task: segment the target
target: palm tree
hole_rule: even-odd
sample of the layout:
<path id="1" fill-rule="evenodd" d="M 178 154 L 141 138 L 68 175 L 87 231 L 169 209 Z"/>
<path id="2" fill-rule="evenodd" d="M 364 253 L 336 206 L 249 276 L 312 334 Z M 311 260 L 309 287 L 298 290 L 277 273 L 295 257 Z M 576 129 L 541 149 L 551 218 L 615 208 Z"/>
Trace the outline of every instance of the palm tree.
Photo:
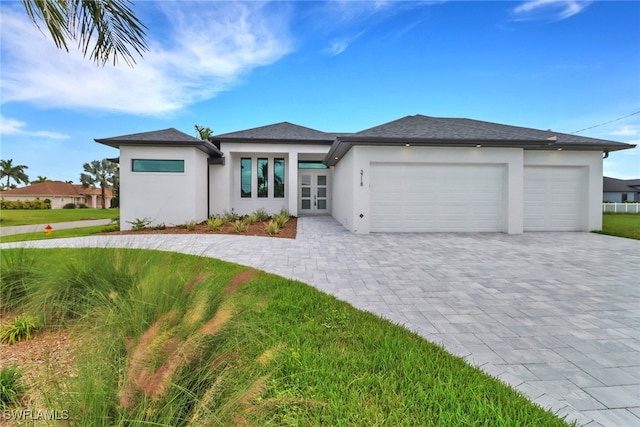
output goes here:
<path id="1" fill-rule="evenodd" d="M 208 127 L 198 126 L 200 125 L 194 125 L 198 137 L 202 140 L 209 140 L 209 138 L 213 136 L 213 130 L 212 130 Z"/>
<path id="2" fill-rule="evenodd" d="M 135 15 L 128 5 L 132 2 L 126 0 L 21 0 L 28 15 L 35 25 L 40 28 L 39 23 L 44 23 L 52 37 L 57 48 L 63 48 L 68 51 L 68 42 L 76 42 L 86 58 L 91 49 L 90 58 L 98 64 L 104 65 L 112 58 L 114 66 L 121 57 L 129 66 L 135 64 L 134 53 L 142 56 L 142 52 L 149 50 L 145 39 L 145 26 Z"/>
<path id="3" fill-rule="evenodd" d="M 95 160 L 89 163 L 85 163 L 83 166 L 85 173 L 80 174 L 80 180 L 84 188 L 93 187 L 97 184 L 101 187 L 101 205 L 102 209 L 106 209 L 106 188 L 117 180 L 118 172 L 117 166 L 106 158 L 101 160 Z"/>
<path id="4" fill-rule="evenodd" d="M 24 171 L 24 169 L 28 169 L 28 166 L 24 165 L 13 165 L 13 159 L 7 160 L 0 160 L 0 178 L 7 178 L 5 189 L 10 189 L 10 180 L 13 179 L 17 184 L 21 183 L 28 184 L 29 182 L 29 178 Z"/>
<path id="5" fill-rule="evenodd" d="M 51 180 L 44 176 L 38 176 L 36 180 L 31 181 L 32 185 L 34 183 L 40 183 L 47 182 L 51 181 Z"/>

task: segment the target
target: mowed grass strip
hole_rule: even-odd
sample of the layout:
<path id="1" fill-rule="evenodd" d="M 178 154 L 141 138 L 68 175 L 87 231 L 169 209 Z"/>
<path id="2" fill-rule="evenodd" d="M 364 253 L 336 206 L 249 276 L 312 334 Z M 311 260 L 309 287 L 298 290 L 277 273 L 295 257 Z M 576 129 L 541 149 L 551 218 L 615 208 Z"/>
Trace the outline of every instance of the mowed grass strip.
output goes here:
<path id="1" fill-rule="evenodd" d="M 67 408 L 73 425 L 234 426 L 238 425 L 427 426 L 563 426 L 564 421 L 528 401 L 523 395 L 403 328 L 356 309 L 305 284 L 219 260 L 157 251 L 97 248 L 93 249 L 10 249 L 2 251 L 2 302 L 11 302 L 7 309 L 39 316 L 48 329 L 66 328 L 78 343 L 75 359 L 75 376 L 56 375 L 54 363 L 46 379 L 37 384 L 51 408 Z"/>
<path id="2" fill-rule="evenodd" d="M 0 213 L 0 226 L 17 226 L 22 225 L 45 224 L 61 222 L 101 219 L 114 219 L 119 217 L 120 211 L 116 207 L 115 209 L 57 209 L 35 210 L 13 210 L 3 209 Z"/>
<path id="3" fill-rule="evenodd" d="M 602 230 L 597 233 L 640 240 L 640 214 L 614 213 L 603 213 L 603 223 Z"/>
<path id="4" fill-rule="evenodd" d="M 73 237 L 81 237 L 88 236 L 99 233 L 118 231 L 119 229 L 117 225 L 104 225 L 100 226 L 96 226 L 68 229 L 63 229 L 57 230 L 53 228 L 52 232 L 48 234 L 43 231 L 41 232 L 17 234 L 16 235 L 0 236 L 0 243 L 16 242 L 21 241 L 44 240 Z"/>

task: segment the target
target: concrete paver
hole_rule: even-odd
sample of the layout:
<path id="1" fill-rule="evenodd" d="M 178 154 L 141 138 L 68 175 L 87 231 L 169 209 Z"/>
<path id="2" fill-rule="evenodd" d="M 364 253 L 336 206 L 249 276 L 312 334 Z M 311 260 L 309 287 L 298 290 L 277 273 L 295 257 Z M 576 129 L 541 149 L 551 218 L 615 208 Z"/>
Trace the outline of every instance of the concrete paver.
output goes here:
<path id="1" fill-rule="evenodd" d="M 351 234 L 330 217 L 299 218 L 297 240 L 244 236 L 188 235 L 101 236 L 8 244 L 0 247 L 125 247 L 167 250 L 217 258 L 246 265 L 305 282 L 325 292 L 404 326 L 516 388 L 538 404 L 584 426 L 640 426 L 640 241 L 586 233 L 527 233 L 520 235 L 485 233 L 457 234 Z"/>

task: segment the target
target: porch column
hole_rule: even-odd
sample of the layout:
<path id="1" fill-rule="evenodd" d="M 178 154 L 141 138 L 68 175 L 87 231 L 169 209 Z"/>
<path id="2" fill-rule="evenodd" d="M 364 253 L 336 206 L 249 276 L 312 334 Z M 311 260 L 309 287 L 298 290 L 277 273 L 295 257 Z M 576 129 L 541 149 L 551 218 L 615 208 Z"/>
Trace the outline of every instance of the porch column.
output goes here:
<path id="1" fill-rule="evenodd" d="M 288 209 L 289 213 L 293 216 L 298 216 L 298 152 L 290 152 L 289 157 L 286 180 L 288 183 L 288 202 L 289 206 Z"/>
<path id="2" fill-rule="evenodd" d="M 96 208 L 98 207 L 97 202 L 97 195 L 93 194 L 91 195 L 92 203 L 92 208 Z"/>

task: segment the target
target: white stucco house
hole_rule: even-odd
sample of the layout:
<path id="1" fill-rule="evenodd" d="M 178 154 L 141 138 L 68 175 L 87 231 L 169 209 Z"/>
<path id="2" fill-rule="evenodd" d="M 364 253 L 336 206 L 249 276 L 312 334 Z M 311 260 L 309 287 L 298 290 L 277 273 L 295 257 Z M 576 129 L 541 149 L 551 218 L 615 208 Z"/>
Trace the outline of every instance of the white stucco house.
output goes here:
<path id="1" fill-rule="evenodd" d="M 293 215 L 330 215 L 354 233 L 387 232 L 490 232 L 519 233 L 530 231 L 589 231 L 601 228 L 602 176 L 602 159 L 612 151 L 633 148 L 632 144 L 466 119 L 412 115 L 355 133 L 329 133 L 285 122 L 215 136 L 206 142 L 172 129 L 95 140 L 119 149 L 121 224 L 123 229 L 131 228 L 128 222 L 147 217 L 157 224 L 183 224 L 190 220 L 201 221 L 212 215 L 228 211 L 244 215 L 261 208 L 273 213 L 285 208 Z"/>

